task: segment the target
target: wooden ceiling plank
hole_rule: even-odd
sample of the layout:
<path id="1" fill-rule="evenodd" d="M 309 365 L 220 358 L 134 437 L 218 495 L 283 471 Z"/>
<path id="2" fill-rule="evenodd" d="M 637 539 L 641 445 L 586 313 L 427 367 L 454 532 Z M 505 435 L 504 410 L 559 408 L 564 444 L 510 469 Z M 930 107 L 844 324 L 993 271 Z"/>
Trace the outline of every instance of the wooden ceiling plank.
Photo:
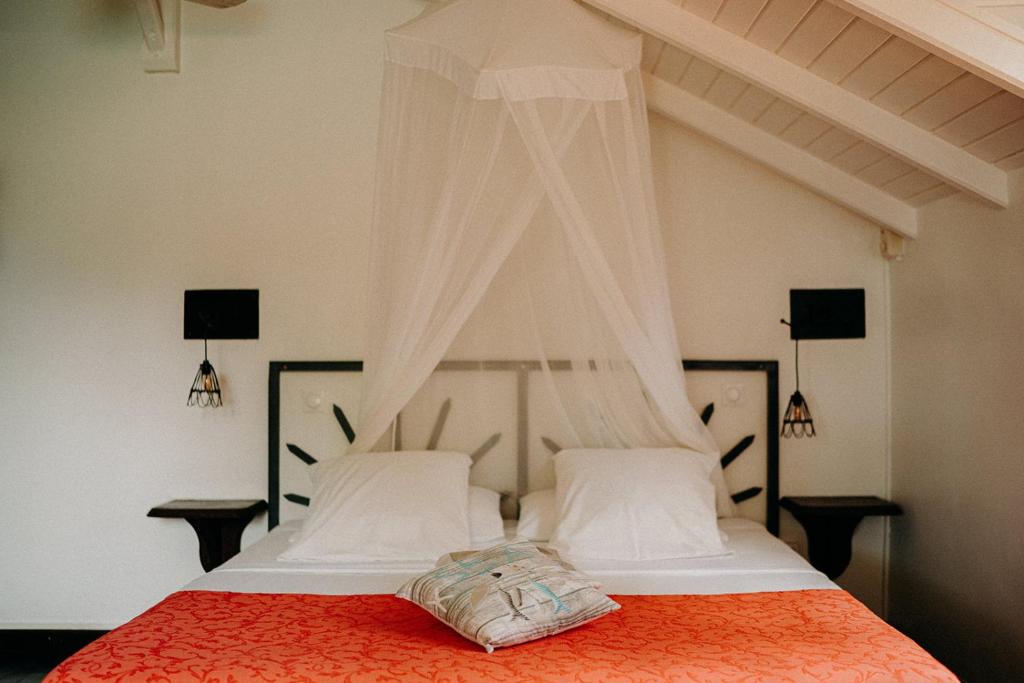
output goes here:
<path id="1" fill-rule="evenodd" d="M 912 68 L 927 56 L 926 51 L 898 37 L 893 36 L 881 47 L 845 78 L 841 83 L 844 88 L 869 100 Z"/>
<path id="2" fill-rule="evenodd" d="M 962 69 L 934 55 L 929 55 L 872 98 L 872 102 L 889 111 L 901 115 L 939 90 L 964 73 Z"/>
<path id="3" fill-rule="evenodd" d="M 705 99 L 726 110 L 730 109 L 740 96 L 744 94 L 748 86 L 747 82 L 728 72 L 721 71 L 712 85 L 707 92 Z"/>
<path id="4" fill-rule="evenodd" d="M 831 160 L 834 165 L 850 173 L 856 174 L 867 167 L 883 159 L 886 155 L 884 151 L 866 141 L 861 141 L 856 144 Z"/>
<path id="5" fill-rule="evenodd" d="M 643 33 L 643 44 L 641 66 L 642 70 L 649 72 L 653 71 L 658 62 L 661 54 L 665 47 L 665 43 L 649 34 Z"/>
<path id="6" fill-rule="evenodd" d="M 686 0 L 683 4 L 684 9 L 704 19 L 711 21 L 715 18 L 722 4 L 722 0 Z"/>
<path id="7" fill-rule="evenodd" d="M 719 68 L 699 58 L 694 58 L 689 65 L 685 73 L 679 82 L 680 87 L 702 98 L 708 90 L 715 79 L 722 72 Z"/>
<path id="8" fill-rule="evenodd" d="M 919 170 L 915 170 L 910 173 L 890 182 L 884 186 L 884 190 L 898 198 L 906 200 L 921 193 L 933 188 L 941 182 L 929 174 Z"/>
<path id="9" fill-rule="evenodd" d="M 848 150 L 860 140 L 858 138 L 843 130 L 833 127 L 817 139 L 807 146 L 806 150 L 810 153 L 825 160 L 831 160 L 840 154 Z"/>
<path id="10" fill-rule="evenodd" d="M 767 0 L 726 0 L 715 19 L 715 23 L 729 31 L 738 35 L 745 36 L 756 19 L 767 4 Z"/>
<path id="11" fill-rule="evenodd" d="M 913 206 L 918 207 L 922 206 L 957 193 L 957 189 L 943 183 L 941 183 L 936 186 L 917 195 L 907 199 L 907 202 Z"/>
<path id="12" fill-rule="evenodd" d="M 811 72 L 833 83 L 838 83 L 866 60 L 890 38 L 891 34 L 861 19 L 855 19 L 840 36 L 828 46 L 810 67 Z"/>
<path id="13" fill-rule="evenodd" d="M 789 126 L 795 122 L 802 112 L 799 108 L 782 99 L 776 99 L 760 117 L 755 121 L 755 125 L 762 129 L 775 135 L 778 135 Z"/>
<path id="14" fill-rule="evenodd" d="M 996 163 L 998 167 L 1004 170 L 1009 171 L 1015 170 L 1024 166 L 1024 150 L 999 159 Z"/>
<path id="15" fill-rule="evenodd" d="M 995 131 L 966 147 L 967 151 L 989 162 L 995 162 L 1024 149 L 1024 118 L 1021 118 Z"/>
<path id="16" fill-rule="evenodd" d="M 955 118 L 989 98 L 999 91 L 998 87 L 970 73 L 964 74 L 906 112 L 903 117 L 926 130 L 933 130 Z"/>
<path id="17" fill-rule="evenodd" d="M 752 122 L 762 115 L 765 111 L 777 98 L 773 95 L 756 86 L 751 85 L 740 97 L 736 102 L 731 109 L 732 114 L 748 122 Z"/>
<path id="18" fill-rule="evenodd" d="M 846 11 L 842 10 L 827 2 L 822 2 L 815 6 L 779 49 L 777 53 L 786 60 L 805 68 L 809 66 L 840 34 L 849 25 L 853 22 L 854 17 Z"/>
<path id="19" fill-rule="evenodd" d="M 965 146 L 1014 121 L 1024 115 L 1024 100 L 1006 91 L 1002 91 L 953 119 L 935 130 L 935 134 L 958 146 Z"/>
<path id="20" fill-rule="evenodd" d="M 895 180 L 914 172 L 914 167 L 895 157 L 887 156 L 857 173 L 857 177 L 875 186 L 882 187 Z"/>
<path id="21" fill-rule="evenodd" d="M 667 44 L 662 51 L 657 63 L 653 71 L 659 77 L 674 83 L 677 83 L 686 71 L 693 59 L 692 55 L 677 48 Z"/>
<path id="22" fill-rule="evenodd" d="M 1004 172 L 955 146 L 854 94 L 754 45 L 743 38 L 735 35 L 678 7 L 668 0 L 585 0 L 588 4 L 619 18 L 646 32 L 763 88 L 791 104 L 825 119 L 833 125 L 859 136 L 947 182 L 998 206 L 1006 206 L 1009 201 L 1008 181 Z"/>
<path id="23" fill-rule="evenodd" d="M 982 8 L 957 0 L 830 0 L 846 10 L 871 21 L 1016 95 L 1024 97 L 1024 34 L 1019 27 Z"/>
<path id="24" fill-rule="evenodd" d="M 800 148 L 805 148 L 833 127 L 827 122 L 811 114 L 804 113 L 781 134 L 782 139 Z"/>
<path id="25" fill-rule="evenodd" d="M 908 238 L 916 238 L 918 231 L 917 213 L 915 208 L 803 151 L 685 91 L 650 74 L 644 74 L 644 84 L 649 108 L 716 141 L 745 155 L 836 203 L 884 227 Z"/>
<path id="26" fill-rule="evenodd" d="M 746 38 L 758 46 L 775 53 L 801 22 L 818 0 L 771 0 L 746 34 Z"/>

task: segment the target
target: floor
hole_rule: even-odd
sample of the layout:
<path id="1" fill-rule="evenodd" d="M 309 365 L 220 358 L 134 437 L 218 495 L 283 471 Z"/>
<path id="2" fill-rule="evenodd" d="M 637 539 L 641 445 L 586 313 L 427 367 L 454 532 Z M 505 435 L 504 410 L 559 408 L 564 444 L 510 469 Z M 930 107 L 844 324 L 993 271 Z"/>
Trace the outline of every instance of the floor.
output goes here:
<path id="1" fill-rule="evenodd" d="M 100 631 L 0 631 L 0 683 L 38 683 L 54 668 L 68 657 L 102 634 Z"/>
<path id="2" fill-rule="evenodd" d="M 0 662 L 0 683 L 37 683 L 43 680 L 47 673 L 63 660 L 63 657 L 55 659 L 42 657 L 24 657 L 5 655 Z"/>

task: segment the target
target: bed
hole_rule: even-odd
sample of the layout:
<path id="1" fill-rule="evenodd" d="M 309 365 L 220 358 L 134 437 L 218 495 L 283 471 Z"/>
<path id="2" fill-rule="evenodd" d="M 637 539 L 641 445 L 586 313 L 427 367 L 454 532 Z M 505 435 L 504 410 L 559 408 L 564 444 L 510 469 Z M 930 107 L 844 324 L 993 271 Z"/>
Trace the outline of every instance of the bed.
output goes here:
<path id="1" fill-rule="evenodd" d="M 398 586 L 431 568 L 431 561 L 319 563 L 280 561 L 278 557 L 299 527 L 303 502 L 301 478 L 290 478 L 288 465 L 314 458 L 305 448 L 289 459 L 294 427 L 309 417 L 281 411 L 281 395 L 288 395 L 288 373 L 359 372 L 356 365 L 282 363 L 271 366 L 271 532 L 239 555 L 83 649 L 52 672 L 47 681 L 514 681 L 950 681 L 956 678 L 928 654 L 818 572 L 777 537 L 777 443 L 772 444 L 778 405 L 772 361 L 705 361 L 690 368 L 765 376 L 764 426 L 755 431 L 761 444 L 757 469 L 768 476 L 739 509 L 748 515 L 719 520 L 730 553 L 720 557 L 639 562 L 595 561 L 577 563 L 577 568 L 599 580 L 622 609 L 569 632 L 487 654 L 415 605 L 393 596 Z M 506 443 L 511 488 L 531 485 L 519 465 L 537 467 L 520 438 L 529 438 L 529 405 L 518 401 L 515 438 Z M 523 365 L 490 369 L 522 378 L 529 368 Z M 508 521 L 505 534 L 513 538 L 516 525 Z"/>

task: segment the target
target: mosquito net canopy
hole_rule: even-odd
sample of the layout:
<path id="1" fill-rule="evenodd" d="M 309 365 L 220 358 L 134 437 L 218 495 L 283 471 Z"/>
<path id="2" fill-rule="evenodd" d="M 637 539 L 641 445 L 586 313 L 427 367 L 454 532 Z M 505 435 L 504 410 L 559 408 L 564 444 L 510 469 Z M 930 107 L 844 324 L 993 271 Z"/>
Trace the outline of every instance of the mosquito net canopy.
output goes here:
<path id="1" fill-rule="evenodd" d="M 452 0 L 387 33 L 371 248 L 368 340 L 359 430 L 351 452 L 370 451 L 387 438 L 392 424 L 445 358 L 526 358 L 541 362 L 535 385 L 561 428 L 562 447 L 682 446 L 709 453 L 718 449 L 687 398 L 669 292 L 652 182 L 646 111 L 639 70 L 641 38 L 566 0 Z"/>

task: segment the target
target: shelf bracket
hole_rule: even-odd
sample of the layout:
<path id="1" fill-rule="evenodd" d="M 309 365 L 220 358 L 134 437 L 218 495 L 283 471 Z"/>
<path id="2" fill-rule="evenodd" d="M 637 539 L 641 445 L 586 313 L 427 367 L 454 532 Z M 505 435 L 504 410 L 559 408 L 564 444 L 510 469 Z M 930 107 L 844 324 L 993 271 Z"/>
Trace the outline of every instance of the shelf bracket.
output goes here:
<path id="1" fill-rule="evenodd" d="M 143 67 L 146 72 L 180 72 L 180 28 L 181 0 L 135 0 L 136 10 L 143 35 Z"/>

